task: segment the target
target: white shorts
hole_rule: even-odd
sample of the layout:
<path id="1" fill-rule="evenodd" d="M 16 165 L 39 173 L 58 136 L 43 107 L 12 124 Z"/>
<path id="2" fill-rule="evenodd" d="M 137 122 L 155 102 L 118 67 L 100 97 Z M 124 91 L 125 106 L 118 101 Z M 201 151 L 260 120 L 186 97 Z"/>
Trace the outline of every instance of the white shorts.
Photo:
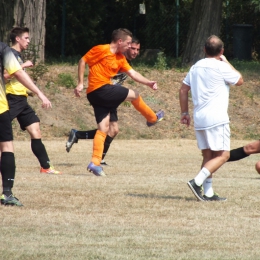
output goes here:
<path id="1" fill-rule="evenodd" d="M 209 129 L 203 130 L 196 130 L 195 133 L 196 135 L 198 148 L 201 150 L 209 149 L 213 151 L 230 151 L 230 129 L 229 124 L 224 124 Z"/>

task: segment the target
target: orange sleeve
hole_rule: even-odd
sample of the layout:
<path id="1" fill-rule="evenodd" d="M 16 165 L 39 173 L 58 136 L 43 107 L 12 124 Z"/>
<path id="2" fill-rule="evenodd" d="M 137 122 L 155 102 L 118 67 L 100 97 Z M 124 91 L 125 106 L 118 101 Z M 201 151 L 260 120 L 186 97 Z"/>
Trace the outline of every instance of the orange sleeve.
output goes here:
<path id="1" fill-rule="evenodd" d="M 123 54 L 124 58 L 122 63 L 122 67 L 120 68 L 120 72 L 125 72 L 131 70 L 129 69 L 133 69 L 132 68 L 128 62 L 127 61 L 124 55 Z"/>
<path id="2" fill-rule="evenodd" d="M 95 46 L 86 53 L 82 58 L 89 66 L 92 66 L 98 62 L 102 59 L 106 57 L 108 49 L 109 49 L 109 44 L 105 44 L 107 45 L 99 45 Z"/>

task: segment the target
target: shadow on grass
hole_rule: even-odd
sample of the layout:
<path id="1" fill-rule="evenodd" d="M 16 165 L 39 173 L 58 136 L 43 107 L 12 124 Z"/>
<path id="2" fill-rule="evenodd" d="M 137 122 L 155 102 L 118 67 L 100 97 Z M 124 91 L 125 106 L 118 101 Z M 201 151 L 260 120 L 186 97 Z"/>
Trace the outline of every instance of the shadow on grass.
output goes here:
<path id="1" fill-rule="evenodd" d="M 194 198 L 186 198 L 185 196 L 185 198 L 181 196 L 163 196 L 152 194 L 137 194 L 130 193 L 126 194 L 126 196 L 133 197 L 148 198 L 166 199 L 178 200 L 182 199 L 189 200 L 194 200 Z"/>

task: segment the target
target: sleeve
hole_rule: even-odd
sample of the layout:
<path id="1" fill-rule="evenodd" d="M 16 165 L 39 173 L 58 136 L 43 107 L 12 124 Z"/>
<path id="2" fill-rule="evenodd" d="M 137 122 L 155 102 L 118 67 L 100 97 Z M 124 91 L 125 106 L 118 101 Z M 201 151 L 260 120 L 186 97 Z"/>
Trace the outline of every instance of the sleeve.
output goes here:
<path id="1" fill-rule="evenodd" d="M 184 79 L 183 82 L 184 84 L 190 86 L 190 72 L 188 72 L 188 73 Z"/>
<path id="2" fill-rule="evenodd" d="M 86 63 L 90 66 L 92 66 L 97 63 L 97 62 L 105 57 L 107 52 L 106 51 L 106 45 L 99 45 L 95 46 L 86 53 L 82 58 L 85 62 Z"/>
<path id="3" fill-rule="evenodd" d="M 235 85 L 238 81 L 240 77 L 240 75 L 237 71 L 233 69 L 226 63 L 224 63 L 220 68 L 222 74 L 224 79 L 227 84 Z"/>
<path id="4" fill-rule="evenodd" d="M 7 46 L 3 48 L 3 65 L 4 67 L 10 75 L 16 72 L 17 71 L 22 69 L 19 63 L 9 47 Z"/>
<path id="5" fill-rule="evenodd" d="M 128 62 L 127 61 L 124 55 L 121 56 L 123 56 L 122 63 L 120 70 L 120 72 L 126 72 L 132 69 L 132 68 Z"/>

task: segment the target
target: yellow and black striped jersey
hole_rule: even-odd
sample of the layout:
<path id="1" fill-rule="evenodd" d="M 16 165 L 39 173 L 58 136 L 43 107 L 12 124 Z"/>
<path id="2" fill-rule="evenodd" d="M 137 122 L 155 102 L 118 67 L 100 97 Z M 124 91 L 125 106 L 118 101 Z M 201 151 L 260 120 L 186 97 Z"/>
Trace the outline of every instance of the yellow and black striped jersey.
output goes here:
<path id="1" fill-rule="evenodd" d="M 28 96 L 27 92 L 27 88 L 20 83 L 15 77 L 11 77 L 6 84 L 6 94 L 21 95 L 28 97 L 26 96 Z M 11 49 L 14 55 L 18 61 L 21 66 L 24 62 L 23 59 L 22 61 L 21 53 L 12 48 Z"/>
<path id="2" fill-rule="evenodd" d="M 5 69 L 10 75 L 21 69 L 22 69 L 19 63 L 12 52 L 10 47 L 4 43 L 0 42 L 0 66 L 1 70 L 0 85 L 0 115 L 9 109 L 8 104 L 6 97 L 5 90 L 5 83 L 3 75 Z"/>

